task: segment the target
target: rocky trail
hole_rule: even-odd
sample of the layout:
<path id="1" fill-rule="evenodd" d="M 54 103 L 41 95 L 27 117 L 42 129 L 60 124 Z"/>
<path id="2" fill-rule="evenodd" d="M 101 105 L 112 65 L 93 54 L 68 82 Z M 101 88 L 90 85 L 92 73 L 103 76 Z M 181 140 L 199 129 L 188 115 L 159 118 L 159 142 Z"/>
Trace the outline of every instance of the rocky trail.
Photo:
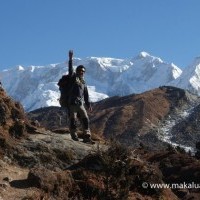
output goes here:
<path id="1" fill-rule="evenodd" d="M 93 154 L 99 151 L 103 151 L 106 149 L 106 145 L 98 143 L 97 141 L 94 145 L 83 143 L 80 138 L 80 141 L 73 141 L 68 133 L 64 134 L 62 129 L 59 133 L 52 132 L 43 128 L 38 129 L 32 134 L 18 142 L 16 147 L 17 153 L 16 155 L 13 151 L 13 155 L 8 157 L 6 155 L 0 162 L 0 200 L 6 200 L 33 199 L 35 200 L 41 196 L 41 191 L 35 187 L 30 186 L 28 180 L 28 175 L 31 168 L 37 168 L 44 167 L 49 170 L 56 171 L 60 172 L 66 169 L 72 165 L 79 162 L 86 156 L 90 154 Z M 17 159 L 18 164 L 12 162 Z"/>

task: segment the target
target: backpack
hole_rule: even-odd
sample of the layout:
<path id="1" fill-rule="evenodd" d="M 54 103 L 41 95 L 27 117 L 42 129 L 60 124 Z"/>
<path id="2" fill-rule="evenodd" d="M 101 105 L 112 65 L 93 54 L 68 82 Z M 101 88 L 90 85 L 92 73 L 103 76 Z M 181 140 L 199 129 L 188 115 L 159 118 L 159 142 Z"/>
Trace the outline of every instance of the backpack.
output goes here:
<path id="1" fill-rule="evenodd" d="M 59 89 L 60 91 L 60 95 L 59 102 L 61 107 L 68 107 L 69 101 L 70 96 L 73 88 L 73 77 L 72 77 L 68 75 L 63 75 L 61 79 L 58 82 Z"/>

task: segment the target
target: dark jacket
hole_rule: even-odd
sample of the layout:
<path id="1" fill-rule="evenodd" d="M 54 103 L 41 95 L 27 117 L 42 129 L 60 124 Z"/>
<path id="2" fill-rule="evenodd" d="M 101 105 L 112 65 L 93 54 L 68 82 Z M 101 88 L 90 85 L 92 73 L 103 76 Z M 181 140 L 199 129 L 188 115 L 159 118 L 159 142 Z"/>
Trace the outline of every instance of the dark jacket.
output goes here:
<path id="1" fill-rule="evenodd" d="M 74 104 L 78 101 L 84 101 L 87 107 L 90 107 L 89 93 L 88 92 L 87 86 L 84 79 L 83 78 L 79 78 L 73 68 L 72 61 L 73 60 L 69 60 L 68 65 L 69 75 L 73 81 L 71 90 L 70 95 L 70 104 Z"/>

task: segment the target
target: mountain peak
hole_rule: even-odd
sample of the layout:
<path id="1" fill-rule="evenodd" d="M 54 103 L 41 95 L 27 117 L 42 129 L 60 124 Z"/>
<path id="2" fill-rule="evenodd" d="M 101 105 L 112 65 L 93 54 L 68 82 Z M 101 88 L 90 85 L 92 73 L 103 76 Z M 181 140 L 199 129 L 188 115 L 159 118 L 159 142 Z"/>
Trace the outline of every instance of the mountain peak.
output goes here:
<path id="1" fill-rule="evenodd" d="M 147 59 L 159 62 L 159 63 L 163 63 L 163 60 L 161 58 L 153 56 L 148 53 L 144 51 L 143 51 L 139 53 L 140 54 L 131 60 L 136 60 Z"/>
<path id="2" fill-rule="evenodd" d="M 142 51 L 141 53 L 140 51 L 139 57 L 143 57 L 143 58 L 151 56 L 150 55 L 150 54 L 144 51 Z"/>
<path id="3" fill-rule="evenodd" d="M 24 69 L 24 67 L 20 65 L 18 65 L 17 67 L 16 65 L 16 70 L 21 71 L 25 70 Z"/>

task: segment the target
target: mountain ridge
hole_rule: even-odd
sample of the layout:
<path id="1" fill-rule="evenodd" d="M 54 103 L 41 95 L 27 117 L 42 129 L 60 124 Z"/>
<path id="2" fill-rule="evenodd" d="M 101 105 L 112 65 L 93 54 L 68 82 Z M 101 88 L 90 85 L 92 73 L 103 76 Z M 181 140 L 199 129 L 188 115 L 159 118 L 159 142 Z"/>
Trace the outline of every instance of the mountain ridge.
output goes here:
<path id="1" fill-rule="evenodd" d="M 173 86 L 188 90 L 199 95 L 200 93 L 200 77 L 198 68 L 200 60 L 196 58 L 192 65 L 188 66 L 188 68 L 182 70 L 173 63 L 170 64 L 163 61 L 160 58 L 152 56 L 146 52 L 142 52 L 133 58 L 127 59 L 89 57 L 82 59 L 78 58 L 74 58 L 74 67 L 81 64 L 85 65 L 87 70 L 85 77 L 89 90 L 90 97 L 92 102 L 96 102 L 105 98 L 117 95 L 122 96 L 137 93 L 141 93 L 165 85 Z M 67 62 L 53 64 L 42 66 L 32 66 L 26 67 L 20 66 L 0 72 L 1 81 L 8 94 L 16 100 L 21 102 L 27 112 L 29 111 L 48 106 L 59 106 L 59 90 L 57 84 L 59 78 L 67 72 Z M 193 85 L 191 82 L 191 77 L 193 81 Z"/>
<path id="2" fill-rule="evenodd" d="M 195 152 L 195 148 L 196 142 L 200 141 L 199 129 L 196 122 L 200 118 L 198 114 L 200 99 L 199 97 L 188 92 L 182 89 L 170 86 L 164 86 L 138 94 L 133 94 L 121 97 L 117 96 L 111 97 L 92 104 L 93 112 L 89 113 L 91 132 L 100 137 L 107 139 L 113 138 L 121 142 L 135 147 L 140 145 L 141 142 L 152 149 L 161 149 L 165 148 L 170 144 L 174 146 L 179 146 L 185 149 L 185 150 Z M 33 120 L 37 120 L 49 130 L 55 130 L 61 127 L 65 128 L 68 127 L 68 118 L 64 109 L 57 107 L 47 107 L 35 110 L 28 113 L 29 118 Z M 189 126 L 190 122 L 193 126 Z"/>

